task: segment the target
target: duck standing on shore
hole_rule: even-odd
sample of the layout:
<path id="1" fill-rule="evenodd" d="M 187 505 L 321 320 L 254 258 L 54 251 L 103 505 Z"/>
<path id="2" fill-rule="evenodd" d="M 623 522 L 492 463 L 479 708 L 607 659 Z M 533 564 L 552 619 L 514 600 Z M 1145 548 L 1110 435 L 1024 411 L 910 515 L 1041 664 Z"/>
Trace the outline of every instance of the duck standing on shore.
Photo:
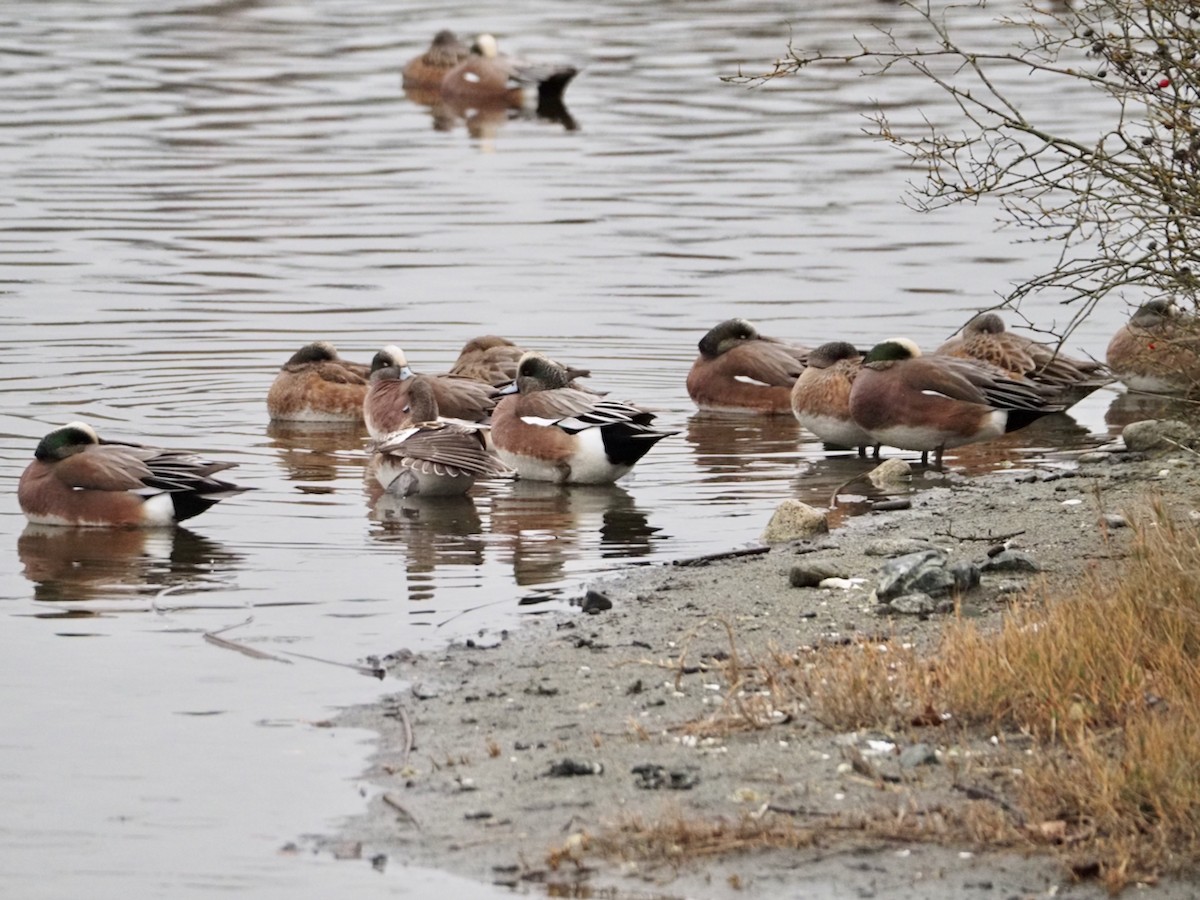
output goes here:
<path id="1" fill-rule="evenodd" d="M 796 381 L 791 393 L 792 411 L 801 425 L 826 443 L 840 447 L 857 448 L 859 456 L 866 457 L 868 447 L 873 447 L 875 459 L 879 457 L 879 445 L 853 418 L 850 411 L 850 396 L 855 379 L 862 367 L 863 355 L 854 345 L 847 342 L 830 342 L 817 347 L 808 356 L 806 366 Z"/>
<path id="2" fill-rule="evenodd" d="M 1045 415 L 1063 410 L 1063 404 L 1055 402 L 1053 390 L 1009 377 L 1003 371 L 987 364 L 948 356 L 922 356 L 918 346 L 908 339 L 896 338 L 877 344 L 865 357 L 850 394 L 850 412 L 855 422 L 878 443 L 907 450 L 921 450 L 923 464 L 927 463 L 929 451 L 935 451 L 935 465 L 941 466 L 944 449 L 991 439 L 1020 428 Z"/>

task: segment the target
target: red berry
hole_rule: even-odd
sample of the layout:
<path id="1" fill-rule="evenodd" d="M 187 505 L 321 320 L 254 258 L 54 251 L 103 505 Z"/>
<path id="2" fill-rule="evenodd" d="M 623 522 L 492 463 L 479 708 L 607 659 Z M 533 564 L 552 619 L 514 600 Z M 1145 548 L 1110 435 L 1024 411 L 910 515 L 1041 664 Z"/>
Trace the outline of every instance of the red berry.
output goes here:
<path id="1" fill-rule="evenodd" d="M 1162 78 L 1158 83 L 1158 87 L 1164 89 L 1170 86 L 1171 82 L 1168 78 Z"/>

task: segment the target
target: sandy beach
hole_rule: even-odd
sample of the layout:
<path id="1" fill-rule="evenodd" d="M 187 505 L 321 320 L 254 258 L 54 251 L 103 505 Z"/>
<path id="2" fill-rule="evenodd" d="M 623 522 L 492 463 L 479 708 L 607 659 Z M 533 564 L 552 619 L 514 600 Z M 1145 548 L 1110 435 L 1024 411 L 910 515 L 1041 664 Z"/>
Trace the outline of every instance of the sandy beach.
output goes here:
<path id="1" fill-rule="evenodd" d="M 361 844 L 363 857 L 444 869 L 485 882 L 521 886 L 552 884 L 555 896 L 674 897 L 871 897 L 912 898 L 1106 896 L 1101 884 L 1073 879 L 1070 858 L 1033 844 L 986 850 L 949 823 L 968 817 L 973 803 L 1005 816 L 1003 774 L 1020 765 L 1022 735 L 998 735 L 969 745 L 935 727 L 884 733 L 837 733 L 801 713 L 755 729 L 713 728 L 737 710 L 720 672 L 732 654 L 745 661 L 874 636 L 883 644 L 931 648 L 950 615 L 995 623 L 1013 603 L 1033 603 L 1120 559 L 1127 551 L 1135 522 L 1151 497 L 1162 496 L 1174 514 L 1185 517 L 1200 505 L 1200 458 L 1184 447 L 1131 453 L 1118 442 L 1055 469 L 1018 468 L 974 478 L 915 470 L 911 486 L 894 493 L 912 506 L 856 516 L 829 532 L 740 555 L 632 569 L 587 586 L 589 612 L 540 616 L 502 639 L 454 644 L 437 653 L 395 659 L 391 671 L 402 687 L 379 705 L 348 710 L 336 724 L 371 729 L 380 735 L 367 806 L 329 845 Z M 598 837 L 638 822 L 736 822 L 766 815 L 783 818 L 798 830 L 795 850 L 745 848 L 716 856 L 610 854 Z M 879 603 L 873 593 L 890 559 L 938 547 L 948 566 L 981 567 L 979 586 L 906 614 Z M 870 836 L 861 823 L 898 816 L 917 816 L 929 840 L 905 841 Z M 1194 897 L 1194 885 L 1169 881 L 1152 887 L 1155 898 Z M 831 576 L 824 586 L 792 586 Z"/>

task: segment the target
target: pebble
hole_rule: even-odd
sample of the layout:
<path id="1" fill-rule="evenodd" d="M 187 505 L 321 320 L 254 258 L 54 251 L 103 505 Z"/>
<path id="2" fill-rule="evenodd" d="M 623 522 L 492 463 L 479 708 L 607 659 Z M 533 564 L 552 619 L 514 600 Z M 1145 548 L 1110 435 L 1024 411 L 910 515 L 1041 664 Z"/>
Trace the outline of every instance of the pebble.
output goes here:
<path id="1" fill-rule="evenodd" d="M 603 611 L 611 610 L 613 607 L 613 603 L 611 599 L 603 593 L 593 590 L 588 590 L 581 604 L 581 611 L 587 614 L 595 615 Z"/>
<path id="2" fill-rule="evenodd" d="M 932 597 L 922 592 L 910 592 L 895 598 L 886 605 L 886 609 L 891 612 L 909 615 L 928 615 L 933 613 L 937 607 Z"/>
<path id="3" fill-rule="evenodd" d="M 1078 464 L 1092 464 L 1109 462 L 1111 459 L 1111 454 L 1106 451 L 1094 450 L 1096 451 L 1090 451 L 1080 454 L 1077 458 Z"/>
<path id="4" fill-rule="evenodd" d="M 901 768 L 909 769 L 924 765 L 936 765 L 939 761 L 935 750 L 931 745 L 924 743 L 915 743 L 903 749 L 898 757 Z"/>
<path id="5" fill-rule="evenodd" d="M 982 564 L 981 569 L 987 572 L 1028 572 L 1033 573 L 1042 571 L 1041 567 L 1031 555 L 1023 551 L 1013 550 L 1006 550 L 988 559 Z"/>
<path id="6" fill-rule="evenodd" d="M 1103 521 L 1106 527 L 1115 529 L 1129 527 L 1129 522 L 1123 515 L 1117 514 L 1104 514 Z"/>
<path id="7" fill-rule="evenodd" d="M 789 575 L 789 582 L 792 587 L 818 587 L 822 581 L 831 578 L 845 578 L 844 570 L 831 563 L 820 561 L 810 561 L 792 566 Z"/>

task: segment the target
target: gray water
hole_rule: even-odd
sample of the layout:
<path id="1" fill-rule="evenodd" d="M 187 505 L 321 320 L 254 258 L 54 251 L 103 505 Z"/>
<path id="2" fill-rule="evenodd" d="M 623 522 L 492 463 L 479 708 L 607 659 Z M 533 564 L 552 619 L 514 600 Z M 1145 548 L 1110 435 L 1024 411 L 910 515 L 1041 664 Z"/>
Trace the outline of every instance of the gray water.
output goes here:
<path id="1" fill-rule="evenodd" d="M 307 841 L 361 808 L 370 736 L 318 727 L 341 706 L 372 700 L 388 687 L 355 671 L 292 655 L 286 663 L 247 657 L 203 640 L 212 630 L 278 656 L 285 651 L 342 663 L 499 631 L 578 595 L 594 573 L 727 549 L 756 539 L 772 507 L 789 495 L 821 502 L 860 465 L 824 454 L 790 422 L 696 416 L 683 385 L 699 337 L 718 320 L 741 314 L 767 333 L 813 345 L 837 337 L 863 344 L 900 333 L 934 346 L 1018 279 L 1048 266 L 1056 248 L 1012 241 L 983 206 L 920 216 L 899 201 L 911 171 L 901 155 L 861 133 L 876 100 L 901 124 L 946 113 L 942 99 L 919 79 L 869 80 L 846 68 L 748 89 L 718 77 L 769 68 L 788 43 L 830 46 L 874 25 L 913 35 L 907 15 L 891 3 L 643 2 L 443 4 L 346 0 L 212 3 L 12 0 L 0 7 L 0 351 L 0 596 L 5 614 L 0 689 L 6 723 L 0 743 L 0 873 L 11 896 L 316 896 L 375 887 L 409 897 L 456 889 L 450 876 L 313 855 Z M 680 437 L 661 443 L 625 482 L 610 488 L 568 489 L 516 482 L 481 486 L 462 504 L 378 504 L 364 479 L 361 435 L 269 427 L 263 401 L 276 368 L 301 344 L 320 337 L 364 361 L 384 343 L 401 344 L 418 370 L 444 372 L 468 337 L 495 332 L 594 370 L 593 385 L 655 408 Z M 27 530 L 15 499 L 16 480 L 44 432 L 78 418 L 111 437 L 194 449 L 239 463 L 235 479 L 259 490 L 222 504 L 172 535 Z M 536 120 L 445 122 L 402 95 L 398 68 L 444 27 L 498 33 L 503 46 L 534 59 L 574 61 L 584 69 L 565 97 L 576 127 Z M 1099 393 L 1056 422 L 995 447 L 965 449 L 949 462 L 977 471 L 1081 446 L 1100 431 L 1113 393 Z M 1035 112 L 1086 133 L 1100 114 L 1095 95 L 1027 82 L 1014 80 Z M 1114 302 L 1073 335 L 1071 349 L 1098 355 L 1126 311 Z M 1018 8 L 1008 1 L 966 17 L 965 27 L 983 42 L 1006 39 L 991 18 Z M 1069 318 L 1048 299 L 1039 325 Z"/>

